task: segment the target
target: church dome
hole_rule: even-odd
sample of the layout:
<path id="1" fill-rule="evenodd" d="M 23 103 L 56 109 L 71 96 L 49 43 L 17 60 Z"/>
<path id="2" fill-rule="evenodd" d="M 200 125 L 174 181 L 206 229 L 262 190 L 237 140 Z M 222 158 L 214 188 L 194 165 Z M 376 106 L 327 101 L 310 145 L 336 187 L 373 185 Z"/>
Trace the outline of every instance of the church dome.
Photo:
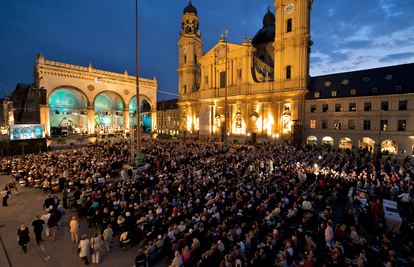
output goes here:
<path id="1" fill-rule="evenodd" d="M 191 0 L 190 0 L 189 5 L 186 7 L 185 8 L 183 12 L 183 14 L 191 13 L 195 13 L 193 14 L 197 15 L 197 9 L 193 6 L 192 5 Z"/>
<path id="2" fill-rule="evenodd" d="M 264 17 L 263 20 L 263 27 L 256 34 L 253 39 L 253 46 L 254 46 L 269 42 L 273 42 L 275 38 L 275 16 L 268 8 L 268 11 Z"/>

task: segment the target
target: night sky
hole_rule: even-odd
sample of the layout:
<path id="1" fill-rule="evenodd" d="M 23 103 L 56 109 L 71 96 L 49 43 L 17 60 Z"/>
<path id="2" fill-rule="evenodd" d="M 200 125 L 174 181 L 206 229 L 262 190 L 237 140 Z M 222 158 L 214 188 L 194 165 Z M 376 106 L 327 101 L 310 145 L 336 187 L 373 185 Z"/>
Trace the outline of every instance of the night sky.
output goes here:
<path id="1" fill-rule="evenodd" d="M 0 97 L 4 96 L 6 86 L 8 94 L 12 93 L 18 83 L 34 83 L 33 70 L 36 53 L 43 53 L 45 59 L 87 67 L 91 61 L 93 68 L 120 73 L 127 70 L 130 75 L 135 75 L 135 1 L 131 0 L 69 0 L 3 0 L 0 4 Z M 311 57 L 311 75 L 313 76 L 414 62 L 414 0 L 315 0 L 312 7 L 311 28 L 311 38 L 313 42 Z M 178 43 L 183 10 L 188 4 L 188 0 L 139 0 L 139 23 L 140 77 L 149 78 L 157 77 L 159 90 L 173 93 L 165 99 L 175 98 L 174 94 L 178 93 Z M 200 21 L 201 38 L 204 43 L 204 51 L 208 51 L 219 41 L 223 28 L 228 30 L 228 42 L 241 44 L 245 34 L 254 36 L 262 26 L 262 20 L 269 5 L 274 14 L 273 0 L 193 0 L 192 4 L 197 8 Z M 162 100 L 162 94 L 158 94 L 158 100 Z"/>

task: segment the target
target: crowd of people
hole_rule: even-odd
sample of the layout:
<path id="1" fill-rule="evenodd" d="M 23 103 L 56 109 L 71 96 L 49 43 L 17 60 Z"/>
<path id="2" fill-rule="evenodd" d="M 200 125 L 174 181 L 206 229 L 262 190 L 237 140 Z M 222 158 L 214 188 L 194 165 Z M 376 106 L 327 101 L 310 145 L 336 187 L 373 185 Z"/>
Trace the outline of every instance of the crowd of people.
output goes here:
<path id="1" fill-rule="evenodd" d="M 79 243 L 80 255 L 88 265 L 87 256 L 91 248 L 104 247 L 110 252 L 114 236 L 118 237 L 120 246 L 124 249 L 134 245 L 138 245 L 138 254 L 135 260 L 136 267 L 147 261 L 154 261 L 156 255 L 166 256 L 169 266 L 350 266 L 397 266 L 409 263 L 414 255 L 414 216 L 411 199 L 413 188 L 414 169 L 409 162 L 401 163 L 396 159 L 375 159 L 364 149 L 353 149 L 343 153 L 325 153 L 313 147 L 301 146 L 295 147 L 284 144 L 259 143 L 251 146 L 232 144 L 226 150 L 217 143 L 188 140 L 151 140 L 142 143 L 142 151 L 147 167 L 141 174 L 120 172 L 120 167 L 128 160 L 129 146 L 127 142 L 90 144 L 85 148 L 3 158 L 3 171 L 13 173 L 17 181 L 23 179 L 28 186 L 35 180 L 48 181 L 47 186 L 58 185 L 62 191 L 63 208 L 71 206 L 77 211 L 70 224 L 72 242 Z M 404 232 L 408 234 L 400 243 L 387 229 L 382 203 L 384 199 L 399 201 L 400 214 L 404 217 Z M 356 208 L 347 209 L 347 194 L 351 187 L 363 189 L 366 193 L 364 203 Z M 52 214 L 44 221 L 48 226 L 52 216 L 56 218 L 57 224 L 51 224 L 50 228 L 59 226 L 59 203 L 52 195 L 45 203 L 45 214 Z M 79 217 L 85 218 L 89 227 L 97 227 L 97 231 L 92 239 L 82 236 L 79 242 Z M 74 188 L 73 201 L 68 203 L 67 188 Z M 94 250 L 92 261 L 99 263 L 99 250 Z"/>
<path id="2" fill-rule="evenodd" d="M 123 133 L 124 131 L 124 130 L 123 126 L 117 125 L 100 125 L 95 127 L 95 133 L 100 133 L 105 134 L 109 133 L 110 134 L 119 133 Z"/>

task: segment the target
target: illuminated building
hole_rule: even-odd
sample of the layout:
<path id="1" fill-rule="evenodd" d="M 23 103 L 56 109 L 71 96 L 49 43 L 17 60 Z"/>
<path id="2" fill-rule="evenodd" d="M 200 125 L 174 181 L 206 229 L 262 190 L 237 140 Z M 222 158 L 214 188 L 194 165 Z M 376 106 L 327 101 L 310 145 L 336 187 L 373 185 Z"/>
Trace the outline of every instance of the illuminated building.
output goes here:
<path id="1" fill-rule="evenodd" d="M 382 153 L 403 156 L 412 155 L 414 146 L 414 85 L 412 81 L 414 74 L 414 64 L 400 65 L 366 70 L 312 77 L 305 103 L 305 112 L 304 135 L 306 143 L 321 146 L 329 145 L 334 148 L 349 149 L 353 147 L 367 148 L 376 154 L 380 144 Z"/>
<path id="2" fill-rule="evenodd" d="M 182 18 L 182 27 L 178 43 L 179 51 L 179 99 L 180 135 L 195 131 L 202 138 L 221 139 L 226 132 L 231 138 L 273 139 L 277 137 L 279 141 L 302 143 L 302 138 L 304 115 L 303 108 L 309 80 L 309 56 L 311 43 L 310 36 L 310 16 L 312 0 L 299 0 L 295 1 L 277 0 L 274 2 L 276 17 L 269 9 L 263 20 L 263 26 L 253 38 L 241 37 L 242 44 L 227 43 L 224 36 L 210 51 L 204 53 L 197 11 L 191 2 L 184 10 Z M 227 88 L 227 129 L 225 129 L 225 110 L 226 86 Z"/>
<path id="3" fill-rule="evenodd" d="M 46 60 L 42 54 L 37 54 L 34 69 L 36 84 L 35 88 L 40 88 L 36 99 L 36 94 L 27 96 L 35 100 L 33 107 L 25 107 L 26 110 L 38 111 L 40 124 L 45 124 L 46 134 L 50 135 L 53 129 L 59 126 L 72 127 L 75 131 L 93 134 L 97 125 L 127 125 L 136 124 L 137 101 L 136 94 L 136 77 L 129 75 L 127 71 L 122 74 L 94 69 L 90 63 L 88 67 L 80 66 Z M 139 99 L 140 107 L 147 102 L 150 107 L 149 114 L 150 120 L 148 124 L 153 131 L 156 127 L 156 112 L 155 107 L 156 101 L 157 81 L 155 76 L 153 80 L 140 78 L 140 94 Z M 15 104 L 22 104 L 23 98 Z M 16 90 L 14 94 L 20 91 Z"/>

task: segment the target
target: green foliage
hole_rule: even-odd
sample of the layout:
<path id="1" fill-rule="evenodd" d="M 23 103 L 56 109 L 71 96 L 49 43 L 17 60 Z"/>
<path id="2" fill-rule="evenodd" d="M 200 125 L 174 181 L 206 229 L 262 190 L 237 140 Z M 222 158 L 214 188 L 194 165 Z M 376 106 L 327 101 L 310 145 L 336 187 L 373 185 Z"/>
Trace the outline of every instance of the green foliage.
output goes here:
<path id="1" fill-rule="evenodd" d="M 26 142 L 21 142 L 17 144 L 20 146 L 22 146 L 22 153 L 24 156 L 24 147 L 30 145 Z"/>
<path id="2" fill-rule="evenodd" d="M 36 146 L 39 147 L 39 153 L 41 150 L 41 148 L 44 144 L 42 142 L 38 142 L 37 141 Z"/>
<path id="3" fill-rule="evenodd" d="M 61 137 L 59 137 L 57 141 L 57 144 L 61 144 L 62 149 L 63 149 L 63 145 L 66 144 L 66 139 Z"/>

